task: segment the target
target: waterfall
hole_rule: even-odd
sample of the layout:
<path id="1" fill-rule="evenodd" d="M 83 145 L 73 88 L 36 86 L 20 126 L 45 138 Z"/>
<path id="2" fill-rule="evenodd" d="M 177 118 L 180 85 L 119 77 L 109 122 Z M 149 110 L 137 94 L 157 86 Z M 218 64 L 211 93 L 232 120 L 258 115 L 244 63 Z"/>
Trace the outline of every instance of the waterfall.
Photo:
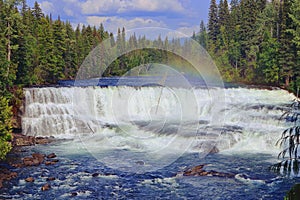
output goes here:
<path id="1" fill-rule="evenodd" d="M 184 143 L 191 142 L 193 150 L 203 147 L 203 141 L 214 141 L 220 149 L 234 148 L 234 144 L 241 149 L 269 148 L 274 145 L 274 137 L 278 138 L 281 132 L 286 126 L 284 122 L 278 120 L 284 111 L 284 106 L 296 97 L 281 89 L 273 90 L 238 88 L 213 88 L 209 89 L 197 88 L 190 90 L 182 88 L 142 87 L 113 86 L 115 87 L 88 87 L 28 88 L 24 89 L 25 100 L 22 121 L 23 134 L 35 136 L 73 137 L 87 135 L 97 135 L 100 139 L 104 135 L 117 143 L 117 147 L 142 148 L 157 148 L 166 141 L 171 140 L 179 149 Z M 176 133 L 176 137 L 171 136 Z"/>

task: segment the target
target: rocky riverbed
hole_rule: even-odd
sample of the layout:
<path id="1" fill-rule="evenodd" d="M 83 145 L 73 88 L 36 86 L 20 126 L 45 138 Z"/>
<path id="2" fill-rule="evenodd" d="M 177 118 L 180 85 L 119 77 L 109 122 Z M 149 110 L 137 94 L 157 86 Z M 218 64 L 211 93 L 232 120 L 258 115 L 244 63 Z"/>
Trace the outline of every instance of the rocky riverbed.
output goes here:
<path id="1" fill-rule="evenodd" d="M 55 152 L 48 155 L 37 153 L 32 154 L 22 158 L 21 154 L 23 155 L 25 150 L 22 148 L 27 146 L 42 145 L 48 144 L 56 141 L 56 139 L 49 137 L 38 137 L 26 136 L 19 134 L 13 133 L 13 138 L 12 142 L 13 148 L 11 152 L 7 156 L 6 160 L 0 162 L 0 188 L 2 188 L 5 181 L 9 181 L 13 179 L 18 177 L 18 173 L 13 170 L 17 168 L 22 168 L 32 166 L 37 166 L 43 164 L 48 165 L 52 165 L 56 164 L 59 160 L 54 158 L 56 157 Z M 32 182 L 35 180 L 31 177 L 29 177 L 24 181 L 28 182 Z"/>

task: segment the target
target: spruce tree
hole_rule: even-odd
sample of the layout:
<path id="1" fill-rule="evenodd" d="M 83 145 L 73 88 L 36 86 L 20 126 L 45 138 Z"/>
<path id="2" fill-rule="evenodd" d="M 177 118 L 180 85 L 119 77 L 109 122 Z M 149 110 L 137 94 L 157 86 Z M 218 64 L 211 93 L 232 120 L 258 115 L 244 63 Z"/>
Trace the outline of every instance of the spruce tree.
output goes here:
<path id="1" fill-rule="evenodd" d="M 280 21 L 279 22 L 279 41 L 280 45 L 279 52 L 279 65 L 281 68 L 280 72 L 281 72 L 280 78 L 281 77 L 286 87 L 289 87 L 293 74 L 293 69 L 295 66 L 295 46 L 292 41 L 293 39 L 293 35 L 288 30 L 293 28 L 292 20 L 290 16 L 291 2 L 288 0 L 284 0 L 281 4 L 280 8 L 279 17 Z"/>
<path id="2" fill-rule="evenodd" d="M 219 32 L 218 12 L 218 8 L 216 2 L 216 0 L 211 0 L 210 4 L 209 13 L 208 31 L 209 39 L 209 45 L 211 50 L 215 51 L 217 40 Z"/>

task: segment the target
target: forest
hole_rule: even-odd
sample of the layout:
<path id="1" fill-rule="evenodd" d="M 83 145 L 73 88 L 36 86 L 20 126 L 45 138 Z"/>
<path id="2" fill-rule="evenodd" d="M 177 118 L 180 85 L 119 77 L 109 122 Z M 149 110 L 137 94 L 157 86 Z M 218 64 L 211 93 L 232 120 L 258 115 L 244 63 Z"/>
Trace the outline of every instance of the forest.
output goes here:
<path id="1" fill-rule="evenodd" d="M 11 133 L 18 110 L 22 103 L 22 88 L 37 85 L 55 84 L 60 80 L 66 80 L 75 79 L 78 70 L 87 55 L 104 40 L 110 39 L 111 47 L 124 48 L 131 46 L 141 46 L 146 43 L 155 43 L 159 46 L 169 44 L 176 48 L 181 45 L 186 45 L 186 42 L 182 42 L 178 39 L 158 38 L 154 41 L 146 38 L 146 36 L 127 35 L 124 27 L 118 29 L 116 39 L 113 34 L 106 31 L 103 25 L 95 26 L 86 25 L 73 27 L 69 21 L 62 21 L 58 15 L 55 19 L 50 15 L 45 15 L 37 1 L 31 9 L 24 0 L 0 0 L 0 109 L 0 159 L 4 158 L 5 154 L 10 150 Z M 210 4 L 208 24 L 201 21 L 199 30 L 193 34 L 192 38 L 201 44 L 209 53 L 214 60 L 224 80 L 228 82 L 279 86 L 295 92 L 300 85 L 300 0 L 231 0 L 230 4 L 227 0 L 220 0 L 217 5 L 216 0 L 211 0 Z M 174 55 L 169 52 L 157 51 L 149 49 L 141 49 L 141 50 L 122 56 L 113 62 L 104 73 L 105 76 L 118 76 L 122 75 L 132 68 L 141 65 L 153 62 L 161 62 L 175 60 Z M 176 59 L 178 65 L 183 65 L 184 61 Z"/>

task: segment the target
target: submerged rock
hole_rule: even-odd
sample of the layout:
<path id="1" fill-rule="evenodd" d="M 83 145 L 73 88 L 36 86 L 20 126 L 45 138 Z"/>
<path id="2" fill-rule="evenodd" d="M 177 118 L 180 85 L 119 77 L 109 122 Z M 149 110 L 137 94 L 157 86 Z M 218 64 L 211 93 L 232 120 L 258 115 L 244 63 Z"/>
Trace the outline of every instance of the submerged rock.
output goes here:
<path id="1" fill-rule="evenodd" d="M 38 160 L 40 165 L 42 163 L 43 163 L 45 156 L 44 154 L 36 153 L 32 154 L 32 156 L 33 158 Z"/>
<path id="2" fill-rule="evenodd" d="M 183 176 L 212 176 L 228 178 L 234 178 L 235 176 L 235 175 L 230 173 L 226 173 L 214 171 L 207 171 L 203 169 L 205 165 L 199 165 L 192 168 L 188 169 L 183 172 Z"/>
<path id="3" fill-rule="evenodd" d="M 29 177 L 24 180 L 27 182 L 34 182 L 35 181 L 33 177 Z"/>
<path id="4" fill-rule="evenodd" d="M 136 164 L 139 165 L 145 165 L 145 162 L 143 161 L 137 161 Z"/>
<path id="5" fill-rule="evenodd" d="M 203 169 L 203 167 L 206 165 L 199 165 L 197 166 L 196 166 L 192 168 L 185 171 L 184 171 L 183 175 L 186 176 L 201 176 L 201 173 L 205 172 Z"/>
<path id="6" fill-rule="evenodd" d="M 47 156 L 48 159 L 57 157 L 55 153 L 52 153 Z"/>
<path id="7" fill-rule="evenodd" d="M 43 185 L 41 189 L 42 191 L 46 191 L 50 189 L 51 187 L 51 185 L 47 183 L 48 184 Z"/>
<path id="8" fill-rule="evenodd" d="M 78 193 L 76 192 L 74 192 L 70 194 L 72 195 L 70 196 L 74 197 L 78 195 Z"/>
<path id="9" fill-rule="evenodd" d="M 57 179 L 54 177 L 50 177 L 45 180 L 49 181 L 53 181 Z"/>

